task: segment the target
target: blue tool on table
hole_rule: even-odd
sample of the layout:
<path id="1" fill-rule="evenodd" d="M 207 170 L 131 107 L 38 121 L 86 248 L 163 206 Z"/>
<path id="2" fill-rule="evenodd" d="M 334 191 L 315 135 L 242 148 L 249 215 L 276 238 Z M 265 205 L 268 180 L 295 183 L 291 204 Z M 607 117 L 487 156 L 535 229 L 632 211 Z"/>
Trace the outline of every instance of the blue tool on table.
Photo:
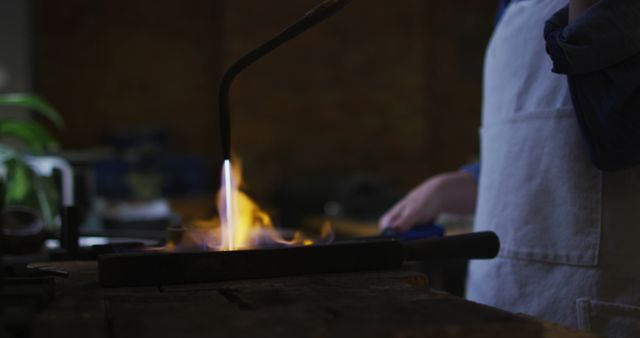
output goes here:
<path id="1" fill-rule="evenodd" d="M 409 230 L 405 232 L 399 232 L 391 228 L 388 228 L 383 231 L 381 235 L 385 237 L 392 237 L 402 241 L 410 240 L 414 240 L 426 238 L 440 237 L 444 237 L 444 228 L 432 222 L 430 222 L 425 224 L 421 224 L 413 227 Z"/>

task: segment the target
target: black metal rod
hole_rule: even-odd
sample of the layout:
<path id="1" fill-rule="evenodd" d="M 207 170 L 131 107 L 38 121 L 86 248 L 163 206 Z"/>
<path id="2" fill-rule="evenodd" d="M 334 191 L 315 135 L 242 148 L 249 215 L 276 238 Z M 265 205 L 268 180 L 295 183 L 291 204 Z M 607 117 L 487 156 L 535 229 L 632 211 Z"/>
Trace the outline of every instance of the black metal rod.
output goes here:
<path id="1" fill-rule="evenodd" d="M 223 159 L 227 160 L 231 158 L 231 139 L 229 94 L 231 85 L 236 76 L 243 70 L 256 61 L 286 42 L 290 40 L 336 13 L 346 5 L 350 0 L 326 0 L 316 7 L 307 13 L 299 20 L 274 37 L 240 58 L 227 70 L 223 77 L 219 90 L 219 103 L 220 127 L 222 142 Z"/>
<path id="2" fill-rule="evenodd" d="M 100 284 L 104 287 L 112 287 L 193 283 L 229 280 L 276 277 L 307 274 L 349 272 L 398 268 L 404 260 L 402 245 L 394 239 L 377 239 L 379 240 L 353 241 L 323 245 L 232 251 L 186 253 L 137 253 L 100 255 L 98 261 L 98 272 Z"/>
<path id="3" fill-rule="evenodd" d="M 486 231 L 435 238 L 407 241 L 403 243 L 406 259 L 410 261 L 436 259 L 488 259 L 496 257 L 500 248 L 500 242 L 498 236 L 493 232 Z"/>
<path id="4" fill-rule="evenodd" d="M 61 247 L 65 252 L 69 259 L 77 258 L 79 250 L 79 212 L 78 207 L 74 206 L 64 207 L 62 211 L 62 224 L 60 237 L 61 241 Z"/>
<path id="5" fill-rule="evenodd" d="M 402 242 L 389 238 L 355 240 L 324 245 L 232 251 L 183 253 L 166 253 L 162 252 L 109 254 L 99 256 L 98 269 L 100 284 L 105 287 L 112 287 L 206 282 L 226 280 L 260 278 L 319 273 L 349 272 L 400 268 L 405 260 L 464 259 L 483 259 L 496 257 L 499 247 L 499 242 L 495 234 L 488 232 L 477 233 L 424 240 Z"/>

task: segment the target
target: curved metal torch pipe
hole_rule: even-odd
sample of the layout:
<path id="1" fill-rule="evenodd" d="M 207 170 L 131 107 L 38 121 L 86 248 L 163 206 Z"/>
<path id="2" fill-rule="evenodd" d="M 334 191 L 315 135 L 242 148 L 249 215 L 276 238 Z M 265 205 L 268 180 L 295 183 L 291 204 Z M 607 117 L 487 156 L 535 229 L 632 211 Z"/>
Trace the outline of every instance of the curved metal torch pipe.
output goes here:
<path id="1" fill-rule="evenodd" d="M 222 141 L 223 159 L 225 160 L 230 159 L 231 155 L 230 134 L 229 98 L 230 87 L 235 77 L 243 70 L 256 61 L 281 45 L 321 22 L 334 14 L 343 8 L 351 0 L 326 0 L 319 5 L 308 12 L 299 20 L 284 30 L 274 37 L 240 58 L 227 70 L 223 77 L 219 90 L 219 102 L 220 124 Z"/>

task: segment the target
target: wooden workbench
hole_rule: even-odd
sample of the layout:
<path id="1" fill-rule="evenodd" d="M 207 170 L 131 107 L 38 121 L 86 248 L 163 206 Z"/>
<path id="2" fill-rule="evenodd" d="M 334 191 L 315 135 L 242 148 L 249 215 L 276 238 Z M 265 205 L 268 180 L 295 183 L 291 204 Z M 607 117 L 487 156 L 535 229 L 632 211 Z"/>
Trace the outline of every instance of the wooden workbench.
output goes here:
<path id="1" fill-rule="evenodd" d="M 98 285 L 95 262 L 68 262 L 55 265 L 70 272 L 70 277 L 56 282 L 56 299 L 37 315 L 33 327 L 33 337 L 95 338 L 100 337 L 118 338 L 133 337 L 173 338 L 184 337 L 359 337 L 541 337 L 586 338 L 595 336 L 490 308 L 430 290 L 426 276 L 414 272 L 400 271 L 321 275 L 172 286 L 104 289 Z"/>

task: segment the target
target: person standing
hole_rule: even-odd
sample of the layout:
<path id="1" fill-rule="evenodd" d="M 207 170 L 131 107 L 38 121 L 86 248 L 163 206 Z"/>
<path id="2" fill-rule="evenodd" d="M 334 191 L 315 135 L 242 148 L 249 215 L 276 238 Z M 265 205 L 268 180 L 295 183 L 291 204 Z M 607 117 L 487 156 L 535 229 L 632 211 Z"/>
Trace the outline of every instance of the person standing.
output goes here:
<path id="1" fill-rule="evenodd" d="M 467 292 L 468 299 L 511 311 L 525 313 L 566 325 L 596 332 L 611 337 L 640 337 L 640 247 L 635 242 L 640 236 L 640 97 L 640 87 L 640 3 L 635 0 L 557 0 L 513 0 L 505 9 L 497 25 L 486 52 L 483 88 L 483 106 L 479 184 L 469 170 L 441 174 L 429 179 L 413 190 L 381 218 L 379 226 L 406 230 L 417 224 L 432 220 L 440 213 L 476 211 L 475 230 L 494 230 L 501 239 L 501 252 L 495 260 L 470 262 Z"/>

